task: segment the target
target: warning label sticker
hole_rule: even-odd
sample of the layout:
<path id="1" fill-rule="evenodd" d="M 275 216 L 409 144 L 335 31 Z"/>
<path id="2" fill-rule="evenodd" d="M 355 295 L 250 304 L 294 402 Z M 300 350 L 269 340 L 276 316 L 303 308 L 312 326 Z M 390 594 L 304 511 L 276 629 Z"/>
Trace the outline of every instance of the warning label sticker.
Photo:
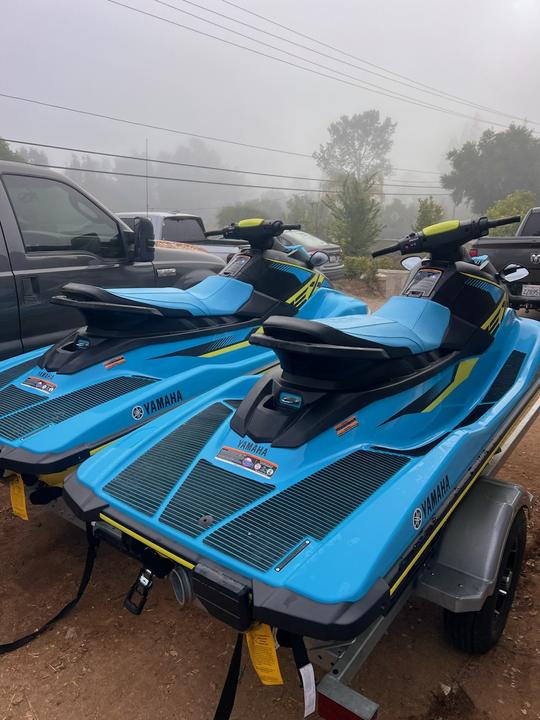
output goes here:
<path id="1" fill-rule="evenodd" d="M 50 381 L 37 377 L 32 376 L 25 379 L 21 384 L 24 386 L 30 387 L 36 390 L 38 390 L 48 395 L 56 389 L 57 385 Z"/>
<path id="2" fill-rule="evenodd" d="M 278 465 L 251 453 L 235 448 L 223 446 L 215 458 L 217 459 L 236 466 L 268 479 L 272 478 L 278 469 Z"/>
<path id="3" fill-rule="evenodd" d="M 250 628 L 246 634 L 247 641 L 250 657 L 254 668 L 263 685 L 282 685 L 283 681 L 277 656 L 275 640 L 270 626 L 263 624 Z"/>

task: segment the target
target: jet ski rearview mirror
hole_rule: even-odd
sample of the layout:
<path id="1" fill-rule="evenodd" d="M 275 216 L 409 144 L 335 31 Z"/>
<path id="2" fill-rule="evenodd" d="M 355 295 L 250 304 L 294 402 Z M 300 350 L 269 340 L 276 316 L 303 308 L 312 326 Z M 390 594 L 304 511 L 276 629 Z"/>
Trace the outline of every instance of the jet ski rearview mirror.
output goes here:
<path id="1" fill-rule="evenodd" d="M 401 260 L 401 264 L 404 269 L 411 271 L 422 263 L 422 258 L 418 256 L 409 256 L 405 257 Z"/>
<path id="2" fill-rule="evenodd" d="M 499 274 L 502 281 L 506 283 L 512 283 L 523 279 L 529 276 L 529 271 L 524 267 L 518 264 L 513 263 L 506 266 Z"/>
<path id="3" fill-rule="evenodd" d="M 322 251 L 314 251 L 310 256 L 310 262 L 313 267 L 318 267 L 323 265 L 329 262 L 329 257 L 327 253 Z"/>

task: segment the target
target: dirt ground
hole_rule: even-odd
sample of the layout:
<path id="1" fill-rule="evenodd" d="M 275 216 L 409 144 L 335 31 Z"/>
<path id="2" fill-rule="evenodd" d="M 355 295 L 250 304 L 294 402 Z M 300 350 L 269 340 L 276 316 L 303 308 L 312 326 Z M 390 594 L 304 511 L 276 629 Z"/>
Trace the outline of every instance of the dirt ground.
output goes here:
<path id="1" fill-rule="evenodd" d="M 102 545 L 91 584 L 76 611 L 43 636 L 19 651 L 0 658 L 0 720 L 147 720 L 212 720 L 235 638 L 235 633 L 195 608 L 180 611 L 167 581 L 157 582 L 143 614 L 138 618 L 121 609 L 124 597 L 135 577 L 139 565 Z M 441 611 L 417 599 L 403 611 L 356 678 L 355 687 L 381 704 L 379 720 L 508 720 L 540 717 L 540 505 L 536 503 L 530 522 L 527 561 L 506 631 L 498 646 L 484 657 L 471 657 L 453 650 L 443 639 Z M 32 508 L 29 523 L 12 517 L 6 488 L 0 485 L 0 643 L 27 633 L 53 615 L 75 593 L 85 558 L 85 539 L 79 530 L 42 509 Z M 234 720 L 295 720 L 303 715 L 302 695 L 288 650 L 280 656 L 285 685 L 266 689 L 259 684 L 245 652 Z M 540 456 L 536 451 L 540 436 L 540 418 L 521 442 L 500 473 L 500 477 L 521 483 L 540 497 Z"/>

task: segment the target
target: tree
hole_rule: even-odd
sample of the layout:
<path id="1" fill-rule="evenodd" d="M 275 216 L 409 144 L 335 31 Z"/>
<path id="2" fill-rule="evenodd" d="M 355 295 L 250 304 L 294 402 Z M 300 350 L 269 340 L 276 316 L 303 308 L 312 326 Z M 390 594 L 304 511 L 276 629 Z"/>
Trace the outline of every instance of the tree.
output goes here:
<path id="1" fill-rule="evenodd" d="M 17 154 L 19 156 L 18 161 L 25 162 L 35 164 L 47 165 L 49 161 L 46 153 L 42 150 L 30 147 L 21 147 Z"/>
<path id="2" fill-rule="evenodd" d="M 540 140 L 526 126 L 511 124 L 508 129 L 497 133 L 491 130 L 486 130 L 477 142 L 466 142 L 461 148 L 452 150 L 446 155 L 452 166 L 452 170 L 441 178 L 443 187 L 452 191 L 452 198 L 456 204 L 466 201 L 470 203 L 474 212 L 481 213 L 499 199 L 520 188 L 540 196 Z"/>
<path id="3" fill-rule="evenodd" d="M 536 205 L 536 197 L 532 192 L 524 191 L 514 191 L 495 203 L 487 209 L 486 214 L 490 219 L 494 219 L 518 215 L 523 217 L 528 210 Z M 514 235 L 518 227 L 518 223 L 512 225 L 502 226 L 498 228 L 491 228 L 490 235 L 508 236 Z"/>
<path id="4" fill-rule="evenodd" d="M 394 198 L 392 201 L 382 206 L 380 218 L 383 225 L 383 231 L 384 237 L 391 239 L 399 239 L 407 234 L 415 221 L 417 213 L 417 208 L 415 202 L 410 202 L 406 204 L 399 198 Z"/>
<path id="5" fill-rule="evenodd" d="M 422 198 L 418 199 L 418 204 L 416 220 L 412 228 L 413 230 L 420 231 L 424 228 L 440 222 L 444 216 L 444 208 L 430 196 L 429 198 Z"/>
<path id="6" fill-rule="evenodd" d="M 387 156 L 392 146 L 396 126 L 388 116 L 381 122 L 379 110 L 370 110 L 363 113 L 350 116 L 343 115 L 338 121 L 331 123 L 328 129 L 330 139 L 325 145 L 321 145 L 318 152 L 314 152 L 313 156 L 319 168 L 332 177 L 347 174 L 358 178 L 379 173 L 388 173 L 391 169 Z"/>
<path id="7" fill-rule="evenodd" d="M 20 162 L 24 162 L 24 159 L 19 153 L 12 151 L 7 142 L 0 137 L 0 160 L 16 161 Z"/>
<path id="8" fill-rule="evenodd" d="M 358 256 L 366 254 L 369 248 L 378 236 L 382 228 L 378 221 L 380 210 L 380 203 L 373 197 L 373 189 L 375 182 L 375 175 L 360 179 L 352 175 L 346 175 L 341 179 L 339 187 L 335 195 L 326 197 L 324 201 L 331 213 L 330 236 L 333 240 L 342 246 L 346 255 Z"/>
<path id="9" fill-rule="evenodd" d="M 233 222 L 237 222 L 243 219 L 251 218 L 278 219 L 282 218 L 285 214 L 284 209 L 280 202 L 272 198 L 262 198 L 240 202 L 222 207 L 217 213 L 216 218 L 218 227 L 223 227 Z"/>
<path id="10" fill-rule="evenodd" d="M 328 234 L 328 229 L 330 218 L 330 214 L 326 205 L 318 198 L 315 200 L 307 194 L 295 194 L 288 199 L 287 204 L 287 222 L 294 223 L 300 223 L 303 230 L 314 235 L 324 239 Z"/>

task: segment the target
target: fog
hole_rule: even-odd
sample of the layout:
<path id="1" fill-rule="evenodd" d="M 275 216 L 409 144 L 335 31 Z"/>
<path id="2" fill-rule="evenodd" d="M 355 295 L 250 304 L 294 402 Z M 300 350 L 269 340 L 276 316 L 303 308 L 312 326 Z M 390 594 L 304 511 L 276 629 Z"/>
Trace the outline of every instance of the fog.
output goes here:
<path id="1" fill-rule="evenodd" d="M 389 159 L 394 167 L 425 171 L 445 170 L 447 150 L 481 134 L 493 122 L 507 125 L 511 118 L 461 104 L 383 79 L 246 28 L 178 0 L 168 3 L 254 38 L 243 38 L 151 0 L 125 0 L 129 5 L 241 45 L 235 47 L 103 0 L 82 1 L 3 0 L 0 92 L 198 134 L 311 155 L 327 138 L 327 125 L 338 118 L 374 108 L 398 123 Z M 531 122 L 530 128 L 540 128 L 540 99 L 535 78 L 540 64 L 540 3 L 536 0 L 372 1 L 333 0 L 332 4 L 303 0 L 238 0 L 238 4 L 369 62 L 439 90 Z M 319 178 L 320 172 L 311 157 L 302 157 L 209 141 L 195 141 L 185 136 L 82 115 L 0 97 L 0 137 L 114 153 L 145 155 L 158 158 L 162 153 L 187 162 L 263 172 Z M 258 189 L 166 182 L 175 209 L 199 210 L 209 223 L 221 204 L 260 196 Z M 297 69 L 286 63 L 308 64 L 259 44 L 257 39 L 358 78 L 353 83 L 370 82 L 420 102 L 441 106 L 468 118 L 421 107 Z M 317 187 L 313 182 L 164 167 L 162 175 L 292 187 Z M 199 0 L 203 6 L 332 55 L 337 53 L 247 14 L 221 0 Z M 115 179 L 125 190 L 120 209 L 138 209 L 146 203 L 144 179 Z M 394 170 L 393 182 L 434 182 L 439 178 L 431 173 Z M 72 153 L 46 150 L 50 163 L 70 165 Z M 129 172 L 144 173 L 144 163 L 125 162 Z M 280 57 L 281 63 L 245 49 Z M 339 58 L 358 66 L 359 61 L 339 54 Z"/>

